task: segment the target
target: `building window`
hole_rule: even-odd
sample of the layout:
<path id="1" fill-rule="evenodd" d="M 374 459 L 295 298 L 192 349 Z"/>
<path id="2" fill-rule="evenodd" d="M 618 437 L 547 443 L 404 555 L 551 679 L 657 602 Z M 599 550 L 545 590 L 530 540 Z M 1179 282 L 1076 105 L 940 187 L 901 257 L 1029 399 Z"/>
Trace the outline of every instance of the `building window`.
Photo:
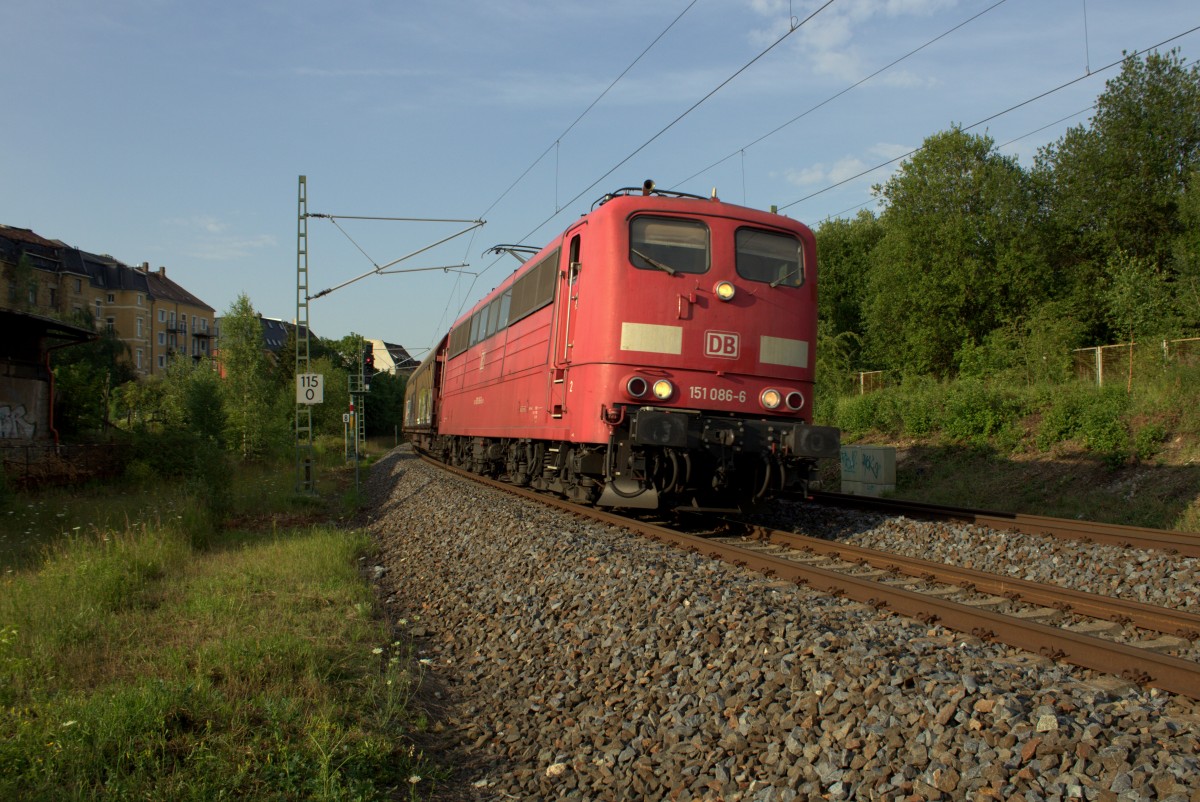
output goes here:
<path id="1" fill-rule="evenodd" d="M 105 328 L 108 333 L 115 333 L 115 318 L 111 317 L 106 318 L 106 323 Z"/>
<path id="2" fill-rule="evenodd" d="M 166 321 L 166 310 L 160 309 L 158 312 L 158 319 L 160 323 Z"/>
<path id="3" fill-rule="evenodd" d="M 139 316 L 136 320 L 136 328 L 137 334 L 135 335 L 139 338 L 143 337 L 143 319 Z"/>
<path id="4" fill-rule="evenodd" d="M 110 293 L 108 294 L 107 295 L 107 302 L 110 303 L 114 303 L 115 301 L 115 294 Z"/>
<path id="5" fill-rule="evenodd" d="M 81 279 L 76 278 L 74 281 L 74 293 L 81 293 L 82 289 Z"/>
<path id="6" fill-rule="evenodd" d="M 95 302 L 95 319 L 97 326 L 101 320 L 102 310 L 102 306 L 101 302 L 98 298 Z"/>
<path id="7" fill-rule="evenodd" d="M 166 336 L 165 332 L 160 331 L 158 334 L 158 344 L 161 346 L 165 346 L 166 342 Z"/>
<path id="8" fill-rule="evenodd" d="M 143 365 L 143 349 L 136 349 L 136 366 L 138 370 L 142 369 Z"/>
<path id="9" fill-rule="evenodd" d="M 139 306 L 143 305 L 143 297 L 140 293 L 136 295 L 136 304 Z"/>
<path id="10" fill-rule="evenodd" d="M 158 366 L 160 369 L 165 368 L 165 355 L 159 355 L 157 361 Z"/>
<path id="11" fill-rule="evenodd" d="M 36 306 L 37 302 L 37 284 L 31 284 L 28 290 L 28 304 Z"/>

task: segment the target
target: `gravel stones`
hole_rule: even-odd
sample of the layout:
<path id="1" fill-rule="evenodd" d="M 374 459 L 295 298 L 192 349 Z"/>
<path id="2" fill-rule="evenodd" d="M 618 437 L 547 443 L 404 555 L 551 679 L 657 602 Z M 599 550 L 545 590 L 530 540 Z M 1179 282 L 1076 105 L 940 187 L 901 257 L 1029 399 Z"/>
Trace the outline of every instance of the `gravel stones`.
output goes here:
<path id="1" fill-rule="evenodd" d="M 766 800 L 822 799 L 1200 800 L 1200 715 L 1191 702 L 1112 680 L 786 584 L 447 476 L 399 449 L 373 467 L 368 485 L 376 508 L 371 527 L 381 546 L 379 578 L 393 616 L 426 633 L 417 644 L 448 705 L 434 722 L 470 759 L 470 776 L 443 791 L 448 799 L 699 799 Z"/>

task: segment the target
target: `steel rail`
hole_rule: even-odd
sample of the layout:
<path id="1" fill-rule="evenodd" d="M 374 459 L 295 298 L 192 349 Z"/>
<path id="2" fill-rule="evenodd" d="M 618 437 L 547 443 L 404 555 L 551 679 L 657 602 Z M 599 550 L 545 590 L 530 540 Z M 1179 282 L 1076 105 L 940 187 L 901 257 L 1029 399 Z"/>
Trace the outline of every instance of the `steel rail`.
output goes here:
<path id="1" fill-rule="evenodd" d="M 1193 640 L 1200 638 L 1200 614 L 1011 577 L 872 549 L 759 526 L 750 526 L 747 535 L 755 539 L 854 563 L 864 563 L 876 568 L 931 581 L 955 585 L 968 590 L 993 594 L 1013 600 L 1055 609 L 1063 612 L 1128 624 Z"/>
<path id="2" fill-rule="evenodd" d="M 828 506 L 849 507 L 930 519 L 963 521 L 999 530 L 1010 530 L 1029 534 L 1068 538 L 1129 548 L 1155 549 L 1190 557 L 1200 557 L 1200 534 L 1032 515 L 962 508 L 890 498 L 885 499 L 841 493 L 823 492 L 814 494 L 811 501 Z"/>
<path id="3" fill-rule="evenodd" d="M 1137 684 L 1151 686 L 1200 700 L 1200 663 L 978 608 L 864 578 L 804 564 L 751 549 L 680 532 L 565 501 L 433 461 L 422 455 L 423 459 L 453 474 L 575 514 L 643 534 L 651 538 L 839 597 L 843 597 L 922 622 L 973 635 L 985 641 L 999 642 L 1051 659 L 1118 676 Z"/>

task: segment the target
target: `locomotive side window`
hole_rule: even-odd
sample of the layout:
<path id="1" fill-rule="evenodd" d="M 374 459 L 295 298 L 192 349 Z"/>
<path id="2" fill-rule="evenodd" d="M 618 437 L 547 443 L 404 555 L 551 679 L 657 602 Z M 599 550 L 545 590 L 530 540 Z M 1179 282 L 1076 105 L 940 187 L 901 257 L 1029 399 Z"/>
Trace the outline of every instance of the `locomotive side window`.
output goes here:
<path id="1" fill-rule="evenodd" d="M 542 260 L 514 283 L 507 322 L 510 325 L 531 313 L 547 305 L 553 300 L 560 252 L 557 248 L 553 253 Z"/>
<path id="2" fill-rule="evenodd" d="M 469 323 L 465 323 L 452 330 L 450 335 L 449 352 L 450 356 L 455 356 L 466 350 L 469 346 L 469 338 L 470 328 Z"/>
<path id="3" fill-rule="evenodd" d="M 805 281 L 802 243 L 794 237 L 773 232 L 744 228 L 736 232 L 736 269 L 739 276 L 754 281 L 769 283 L 772 287 L 781 286 L 800 287 Z"/>
<path id="4" fill-rule="evenodd" d="M 475 313 L 472 317 L 470 325 L 470 345 L 474 345 L 480 341 L 481 318 L 484 316 L 479 313 Z"/>
<path id="5" fill-rule="evenodd" d="M 676 272 L 691 273 L 707 273 L 709 268 L 709 230 L 704 223 L 692 220 L 639 216 L 632 220 L 630 226 L 630 261 L 637 268 L 647 270 L 659 270 L 672 274 Z"/>
<path id="6" fill-rule="evenodd" d="M 486 310 L 487 314 L 487 322 L 486 331 L 483 335 L 483 338 L 488 338 L 496 333 L 499 321 L 500 299 L 496 299 L 490 303 Z"/>
<path id="7" fill-rule="evenodd" d="M 500 323 L 499 328 L 502 329 L 507 327 L 509 318 L 512 295 L 512 290 L 511 288 L 503 294 L 499 301 L 499 319 Z"/>

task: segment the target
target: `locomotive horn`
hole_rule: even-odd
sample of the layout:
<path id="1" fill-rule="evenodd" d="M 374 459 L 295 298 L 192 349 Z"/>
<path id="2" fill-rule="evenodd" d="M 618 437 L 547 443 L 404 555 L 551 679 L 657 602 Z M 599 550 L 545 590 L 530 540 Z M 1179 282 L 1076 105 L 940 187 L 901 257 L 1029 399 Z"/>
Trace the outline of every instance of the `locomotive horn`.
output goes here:
<path id="1" fill-rule="evenodd" d="M 655 183 L 652 179 L 648 179 L 643 183 L 642 194 L 647 197 L 655 188 Z"/>

